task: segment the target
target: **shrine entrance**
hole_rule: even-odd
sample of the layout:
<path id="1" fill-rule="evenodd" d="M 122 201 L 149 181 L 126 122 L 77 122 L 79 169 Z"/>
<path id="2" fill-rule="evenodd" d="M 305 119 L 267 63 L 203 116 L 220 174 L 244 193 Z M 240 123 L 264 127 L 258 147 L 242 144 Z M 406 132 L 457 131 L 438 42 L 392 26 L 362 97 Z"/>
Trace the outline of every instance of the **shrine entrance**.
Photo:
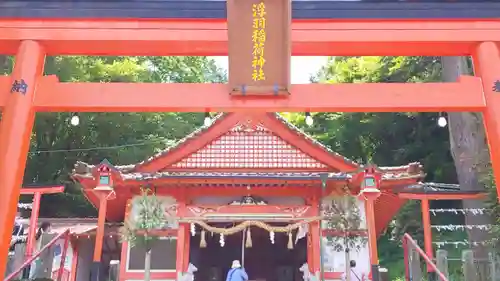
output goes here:
<path id="1" fill-rule="evenodd" d="M 204 239 L 202 238 L 203 234 L 198 233 L 190 238 L 190 261 L 195 264 L 198 270 L 195 274 L 195 279 L 211 281 L 225 281 L 233 260 L 239 260 L 249 276 L 249 280 L 262 281 L 289 281 L 302 280 L 302 273 L 298 271 L 302 264 L 307 263 L 307 239 L 303 238 L 295 241 L 297 230 L 292 233 L 292 245 L 290 245 L 288 233 L 277 233 L 271 234 L 267 230 L 257 227 L 253 227 L 250 231 L 250 240 L 248 237 L 248 230 L 225 236 L 222 240 L 218 234 L 205 233 Z M 216 224 L 215 227 L 222 227 L 233 226 L 225 224 Z M 283 223 L 273 223 L 273 226 L 284 225 Z"/>

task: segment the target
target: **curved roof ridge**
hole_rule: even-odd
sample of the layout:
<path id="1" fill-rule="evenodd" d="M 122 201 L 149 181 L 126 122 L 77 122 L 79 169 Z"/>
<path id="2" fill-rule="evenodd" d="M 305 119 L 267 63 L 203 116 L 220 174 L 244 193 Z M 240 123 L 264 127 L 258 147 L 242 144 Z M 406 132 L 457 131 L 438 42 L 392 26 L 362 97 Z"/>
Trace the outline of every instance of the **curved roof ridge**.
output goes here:
<path id="1" fill-rule="evenodd" d="M 165 155 L 171 151 L 177 148 L 188 141 L 196 137 L 208 129 L 212 127 L 226 116 L 229 114 L 224 113 L 220 113 L 213 117 L 209 126 L 203 125 L 199 127 L 191 133 L 187 135 L 183 138 L 174 143 L 174 144 L 167 147 L 159 152 L 140 162 L 133 164 L 126 165 L 116 166 L 115 167 L 123 172 L 130 171 L 141 165 L 152 162 L 152 161 Z"/>
<path id="2" fill-rule="evenodd" d="M 134 164 L 114 166 L 119 170 L 123 172 L 128 172 L 132 171 L 137 167 L 151 162 L 167 154 L 178 147 L 192 139 L 197 137 L 208 129 L 216 125 L 219 121 L 228 116 L 235 113 L 220 113 L 213 117 L 211 124 L 208 126 L 203 125 L 175 143 L 176 144 L 171 145 L 157 153 L 142 161 Z M 324 150 L 335 157 L 344 159 L 342 160 L 348 163 L 361 167 L 362 165 L 353 160 L 346 157 L 332 150 L 331 148 L 315 139 L 311 136 L 287 120 L 282 116 L 278 113 L 269 113 L 271 117 L 275 118 L 291 130 L 305 139 L 311 144 L 316 146 Z"/>
<path id="3" fill-rule="evenodd" d="M 282 116 L 278 113 L 274 113 L 274 116 L 281 122 L 287 126 L 292 130 L 304 137 L 307 140 L 312 144 L 318 146 L 326 151 L 336 157 L 343 158 L 344 161 L 351 164 L 358 166 L 362 166 L 362 165 L 353 160 L 342 155 L 336 152 L 326 145 L 315 139 L 310 135 L 305 132 L 287 120 Z"/>

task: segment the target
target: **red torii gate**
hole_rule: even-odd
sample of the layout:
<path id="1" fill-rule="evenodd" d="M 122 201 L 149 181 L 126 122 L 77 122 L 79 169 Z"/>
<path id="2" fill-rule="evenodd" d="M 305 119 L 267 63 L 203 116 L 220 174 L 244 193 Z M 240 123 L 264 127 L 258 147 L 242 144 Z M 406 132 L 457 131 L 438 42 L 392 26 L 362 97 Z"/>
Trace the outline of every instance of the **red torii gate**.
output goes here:
<path id="1" fill-rule="evenodd" d="M 35 112 L 48 111 L 90 112 L 95 111 L 121 112 L 126 111 L 234 111 L 243 110 L 266 111 L 306 111 L 382 112 L 405 111 L 477 111 L 483 113 L 490 148 L 500 148 L 500 56 L 499 52 L 500 20 L 478 21 L 474 19 L 454 20 L 399 20 L 299 21 L 291 23 L 291 55 L 418 55 L 429 56 L 472 55 L 476 77 L 463 77 L 455 83 L 406 84 L 398 83 L 331 85 L 293 85 L 287 88 L 288 96 L 231 96 L 232 88 L 224 84 L 60 83 L 53 77 L 42 77 L 45 55 L 83 54 L 88 55 L 193 55 L 208 56 L 228 54 L 228 28 L 225 22 L 213 20 L 127 20 L 123 19 L 97 20 L 66 19 L 62 20 L 16 20 L 2 19 L 0 23 L 0 53 L 17 55 L 15 66 L 11 77 L 0 79 L 0 106 L 3 112 L 0 128 L 0 183 L 3 195 L 0 200 L 0 273 L 4 272 L 12 225 L 23 176 Z M 500 149 L 490 149 L 495 178 L 500 180 Z M 378 264 L 377 257 L 372 257 L 372 264 Z"/>
<path id="2" fill-rule="evenodd" d="M 33 254 L 33 245 L 35 241 L 36 228 L 37 228 L 41 198 L 42 194 L 53 194 L 60 193 L 64 192 L 64 186 L 50 186 L 26 185 L 21 188 L 20 193 L 22 195 L 33 195 L 32 207 L 31 212 L 29 226 L 26 248 L 25 257 L 30 258 Z"/>

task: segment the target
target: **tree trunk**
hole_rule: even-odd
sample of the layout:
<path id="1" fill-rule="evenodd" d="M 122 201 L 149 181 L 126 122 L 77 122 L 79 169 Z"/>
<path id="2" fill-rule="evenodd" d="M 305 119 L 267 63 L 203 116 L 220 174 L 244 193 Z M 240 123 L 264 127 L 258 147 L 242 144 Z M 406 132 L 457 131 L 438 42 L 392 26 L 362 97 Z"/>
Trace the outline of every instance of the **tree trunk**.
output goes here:
<path id="1" fill-rule="evenodd" d="M 144 281 L 150 281 L 151 267 L 151 248 L 148 248 L 145 254 L 145 259 L 144 276 Z"/>
<path id="2" fill-rule="evenodd" d="M 349 244 L 345 243 L 345 247 L 344 252 L 345 252 L 346 270 L 346 281 L 353 281 L 355 280 L 351 280 L 351 275 L 350 256 L 348 245 Z"/>
<path id="3" fill-rule="evenodd" d="M 481 114 L 470 112 L 462 112 L 460 113 L 448 113 L 451 152 L 455 165 L 459 183 L 462 190 L 485 191 L 483 183 L 487 174 L 488 168 L 490 163 L 485 131 Z M 446 82 L 455 82 L 460 74 L 470 74 L 467 65 L 467 57 L 442 57 L 443 79 Z M 470 213 L 465 213 L 465 223 L 469 225 L 482 225 L 491 223 L 491 218 L 486 215 L 474 215 Z M 480 242 L 488 239 L 488 232 L 480 229 L 472 229 L 468 231 L 469 241 L 473 241 Z M 486 203 L 482 200 L 463 200 L 463 208 L 484 208 Z M 474 245 L 473 248 L 475 257 L 481 259 L 488 259 L 487 251 L 485 247 L 481 245 Z M 478 280 L 485 280 L 483 276 L 479 276 Z"/>

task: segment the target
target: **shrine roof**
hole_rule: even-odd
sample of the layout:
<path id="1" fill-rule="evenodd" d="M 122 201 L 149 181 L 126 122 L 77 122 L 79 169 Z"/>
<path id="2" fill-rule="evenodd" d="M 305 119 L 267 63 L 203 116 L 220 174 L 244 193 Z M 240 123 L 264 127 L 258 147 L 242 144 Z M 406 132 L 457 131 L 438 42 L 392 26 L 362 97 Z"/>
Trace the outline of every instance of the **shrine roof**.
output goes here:
<path id="1" fill-rule="evenodd" d="M 330 148 L 319 142 L 291 123 L 277 113 L 245 114 L 228 113 L 216 115 L 209 126 L 202 126 L 173 145 L 143 161 L 132 165 L 114 166 L 106 160 L 99 165 L 105 164 L 119 173 L 124 180 L 177 179 L 197 178 L 204 179 L 228 178 L 241 179 L 260 178 L 290 180 L 313 180 L 323 178 L 341 180 L 351 179 L 352 175 L 360 172 L 364 166 L 335 152 Z M 382 174 L 384 180 L 416 179 L 423 177 L 422 166 L 418 163 L 411 163 L 407 165 L 391 167 L 376 167 Z M 92 176 L 92 171 L 96 166 L 78 162 L 75 166 L 74 175 L 82 177 Z"/>
<path id="2" fill-rule="evenodd" d="M 276 113 L 239 113 L 218 114 L 212 121 L 210 126 L 202 126 L 172 146 L 137 164 L 121 166 L 115 166 L 106 160 L 96 166 L 77 161 L 72 177 L 81 183 L 85 195 L 94 206 L 98 206 L 99 200 L 92 191 L 96 186 L 101 168 L 108 167 L 115 186 L 119 187 L 121 195 L 109 202 L 108 219 L 118 220 L 122 218 L 127 198 L 137 192 L 139 186 L 150 185 L 157 187 L 176 187 L 193 188 L 193 192 L 199 189 L 224 187 L 224 192 L 241 192 L 238 188 L 265 187 L 269 192 L 286 193 L 287 188 L 301 194 L 312 188 L 317 189 L 323 181 L 327 181 L 328 192 L 336 192 L 347 184 L 353 193 L 358 193 L 360 187 L 359 176 L 366 167 L 333 151 L 328 147 L 317 141 Z M 413 184 L 423 178 L 422 166 L 418 163 L 411 163 L 407 165 L 392 167 L 375 167 L 382 177 L 382 189 L 393 196 L 380 196 L 389 200 L 382 200 L 376 205 L 391 206 L 391 212 L 383 211 L 388 217 L 383 220 L 383 227 L 391 219 L 393 214 L 401 207 L 405 200 L 392 193 L 392 187 Z M 172 190 L 161 192 L 178 192 Z"/>
<path id="3" fill-rule="evenodd" d="M 211 125 L 207 126 L 201 126 L 190 134 L 183 138 L 173 145 L 163 150 L 149 158 L 141 162 L 130 165 L 119 165 L 114 167 L 123 173 L 128 173 L 136 171 L 141 167 L 156 160 L 185 145 L 191 141 L 199 137 L 210 128 L 217 126 L 220 122 L 233 114 L 233 113 L 226 114 L 222 113 L 215 116 L 212 120 Z M 279 121 L 282 124 L 286 126 L 289 130 L 305 140 L 310 144 L 319 148 L 333 157 L 339 159 L 354 169 L 361 167 L 358 163 L 333 151 L 332 149 L 316 140 L 306 133 L 288 121 L 279 114 L 277 113 L 266 113 L 267 116 Z M 382 168 L 379 169 L 396 170 L 403 168 L 401 167 L 396 167 Z M 93 167 L 92 165 L 88 165 L 89 169 Z"/>
<path id="4" fill-rule="evenodd" d="M 7 18 L 56 18 L 97 19 L 101 18 L 152 19 L 226 19 L 226 1 L 219 0 L 114 0 L 4 0 L 0 2 L 0 17 Z M 490 0 L 427 0 L 423 1 L 385 0 L 366 0 L 350 1 L 328 0 L 292 0 L 292 18 L 297 19 L 449 19 L 484 19 L 488 18 L 493 19 L 500 17 L 500 2 Z"/>

